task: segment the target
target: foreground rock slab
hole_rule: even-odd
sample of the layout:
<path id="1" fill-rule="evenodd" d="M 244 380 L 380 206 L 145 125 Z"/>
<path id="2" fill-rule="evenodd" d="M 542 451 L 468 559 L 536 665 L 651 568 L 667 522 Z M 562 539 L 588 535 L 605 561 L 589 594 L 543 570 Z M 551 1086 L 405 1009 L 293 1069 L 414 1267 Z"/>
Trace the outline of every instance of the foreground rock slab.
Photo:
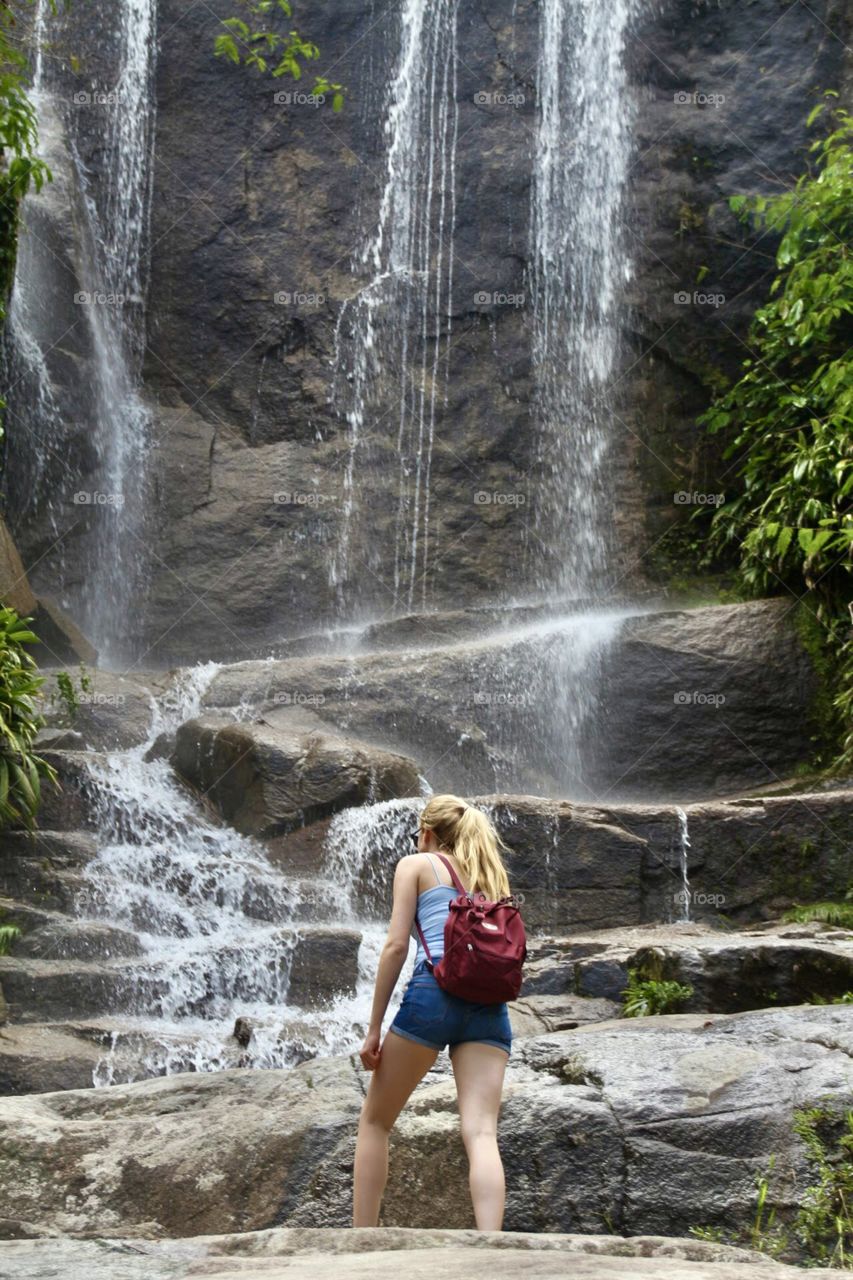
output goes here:
<path id="1" fill-rule="evenodd" d="M 806 1006 L 718 1016 L 695 1014 L 607 1022 L 518 1039 L 513 1046 L 501 1111 L 499 1141 L 507 1175 L 507 1231 L 688 1235 L 692 1227 L 718 1227 L 735 1235 L 754 1222 L 757 1173 L 766 1173 L 771 1153 L 777 1158 L 769 1196 L 781 1222 L 790 1221 L 814 1175 L 792 1125 L 795 1109 L 823 1105 L 839 1113 L 853 1105 L 853 1007 Z M 309 1061 L 289 1070 L 229 1070 L 214 1074 L 188 1073 L 99 1089 L 37 1094 L 0 1099 L 0 1174 L 8 1236 L 52 1233 L 150 1238 L 256 1231 L 272 1227 L 349 1226 L 356 1125 L 368 1079 L 354 1055 Z M 392 1133 L 389 1181 L 380 1226 L 471 1228 L 473 1224 L 454 1082 L 444 1052 L 415 1091 Z"/>
<path id="2" fill-rule="evenodd" d="M 655 1236 L 621 1237 L 570 1234 L 404 1229 L 286 1229 L 156 1242 L 121 1238 L 85 1240 L 57 1236 L 0 1243 L 0 1265 L 9 1280 L 39 1280 L 61 1274 L 68 1280 L 181 1280 L 185 1277 L 215 1276 L 219 1280 L 317 1280 L 330 1274 L 359 1280 L 404 1274 L 411 1280 L 433 1280 L 436 1274 L 482 1278 L 523 1276 L 561 1280 L 569 1273 L 583 1280 L 608 1280 L 618 1274 L 638 1280 L 748 1280 L 756 1276 L 788 1278 L 803 1274 L 797 1269 L 770 1261 L 761 1254 L 716 1244 Z M 850 1273 L 826 1269 L 820 1274 L 839 1277 Z"/>

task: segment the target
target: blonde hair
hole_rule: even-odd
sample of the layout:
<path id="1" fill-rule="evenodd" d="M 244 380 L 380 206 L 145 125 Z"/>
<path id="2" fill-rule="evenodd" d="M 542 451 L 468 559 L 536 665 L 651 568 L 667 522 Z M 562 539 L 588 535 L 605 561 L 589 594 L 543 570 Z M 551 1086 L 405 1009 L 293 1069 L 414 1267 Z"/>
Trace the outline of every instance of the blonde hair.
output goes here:
<path id="1" fill-rule="evenodd" d="M 433 831 L 440 845 L 456 857 L 465 887 L 473 892 L 483 892 L 491 902 L 510 895 L 509 880 L 499 850 L 508 848 L 484 813 L 456 795 L 432 795 L 420 815 L 420 825 Z"/>

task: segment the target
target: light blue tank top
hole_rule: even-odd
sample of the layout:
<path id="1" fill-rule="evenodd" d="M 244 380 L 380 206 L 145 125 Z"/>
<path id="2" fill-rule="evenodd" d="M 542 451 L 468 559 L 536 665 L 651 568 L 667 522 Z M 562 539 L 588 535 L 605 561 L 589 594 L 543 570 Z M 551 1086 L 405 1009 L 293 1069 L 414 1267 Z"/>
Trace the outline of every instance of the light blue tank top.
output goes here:
<path id="1" fill-rule="evenodd" d="M 426 938 L 432 960 L 437 963 L 444 951 L 444 930 L 450 903 L 460 892 L 455 886 L 443 884 L 439 879 L 431 856 L 429 860 L 437 881 L 435 885 L 419 894 L 416 909 L 416 918 Z M 427 957 L 416 930 L 417 944 L 414 962 L 415 966 Z"/>

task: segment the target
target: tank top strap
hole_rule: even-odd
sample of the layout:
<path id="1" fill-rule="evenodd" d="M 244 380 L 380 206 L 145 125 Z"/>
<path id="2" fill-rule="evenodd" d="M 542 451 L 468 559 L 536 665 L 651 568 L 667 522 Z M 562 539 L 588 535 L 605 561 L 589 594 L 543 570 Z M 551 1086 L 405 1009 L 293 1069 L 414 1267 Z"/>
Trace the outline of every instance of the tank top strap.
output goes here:
<path id="1" fill-rule="evenodd" d="M 438 876 L 434 861 L 431 856 L 427 853 L 424 854 L 428 859 L 429 863 L 433 870 L 434 875 L 437 883 L 440 885 L 442 882 Z"/>

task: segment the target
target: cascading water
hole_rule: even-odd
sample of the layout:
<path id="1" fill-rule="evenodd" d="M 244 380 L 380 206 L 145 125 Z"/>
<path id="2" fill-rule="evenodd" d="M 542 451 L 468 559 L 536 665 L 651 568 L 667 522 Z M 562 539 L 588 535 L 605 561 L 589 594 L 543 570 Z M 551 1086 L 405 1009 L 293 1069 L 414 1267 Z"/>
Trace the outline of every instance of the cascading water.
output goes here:
<path id="1" fill-rule="evenodd" d="M 625 41 L 638 0 L 542 0 L 537 81 L 538 117 L 531 216 L 531 254 L 538 451 L 533 472 L 539 492 L 533 509 L 537 535 L 533 549 L 540 586 L 565 595 L 600 598 L 606 594 L 614 553 L 614 417 L 612 380 L 618 368 L 620 291 L 631 272 L 620 224 L 631 149 L 632 112 L 624 65 Z"/>
<path id="2" fill-rule="evenodd" d="M 47 574 L 101 653 L 101 662 L 114 663 L 133 654 L 128 625 L 144 591 L 146 556 L 146 459 L 149 418 L 138 391 L 143 344 L 154 110 L 152 89 L 155 51 L 156 0 L 126 0 L 103 14 L 105 48 L 109 48 L 109 84 L 71 93 L 63 68 L 43 58 L 48 0 L 39 0 L 35 21 L 36 54 L 32 89 L 44 154 L 58 182 L 24 201 L 20 249 L 11 299 L 6 351 L 8 413 L 15 425 L 9 464 L 12 514 L 38 516 L 47 507 L 47 528 L 58 544 L 49 548 L 39 572 Z M 89 563 L 85 574 L 67 572 L 64 536 L 78 521 L 84 521 Z M 68 391 L 67 349 L 77 347 L 89 373 L 74 403 L 59 404 Z M 81 158 L 87 130 L 93 127 L 103 151 L 95 176 Z M 63 228 L 70 208 L 72 232 Z"/>
<path id="3" fill-rule="evenodd" d="M 678 822 L 679 867 L 681 880 L 681 888 L 675 895 L 680 908 L 680 921 L 686 923 L 690 922 L 690 912 L 691 894 L 689 880 L 689 852 L 691 845 L 689 837 L 688 817 L 685 811 L 680 807 L 676 807 Z"/>
<path id="4" fill-rule="evenodd" d="M 404 0 L 400 20 L 400 55 L 389 89 L 385 129 L 388 141 L 385 177 L 375 229 L 353 264 L 354 274 L 368 280 L 341 309 L 336 332 L 334 401 L 348 424 L 349 436 L 339 540 L 330 568 L 331 583 L 337 589 L 339 616 L 352 616 L 354 606 L 369 608 L 372 599 L 403 608 L 426 607 L 429 598 L 431 471 L 436 417 L 446 383 L 453 291 L 453 231 L 455 208 L 456 78 L 456 0 Z M 396 516 L 394 522 L 378 523 L 371 502 L 358 496 L 366 476 L 375 467 L 397 470 Z M 379 582 L 388 588 L 377 597 L 373 584 Z"/>
<path id="5" fill-rule="evenodd" d="M 89 766 L 97 816 L 99 853 L 86 867 L 76 906 L 77 920 L 109 925 L 142 948 L 142 955 L 108 962 L 118 979 L 116 1005 L 110 1012 L 111 1044 L 94 1073 L 95 1085 L 185 1070 L 217 1070 L 227 1066 L 282 1067 L 317 1053 L 348 1053 L 360 1044 L 368 1018 L 377 958 L 385 927 L 356 908 L 356 884 L 374 847 L 359 837 L 372 810 L 350 810 L 333 823 L 327 872 L 306 879 L 287 876 L 270 863 L 262 845 L 209 818 L 163 760 L 144 760 L 154 740 L 197 713 L 206 688 L 218 668 L 212 663 L 188 671 L 166 697 L 155 703 L 147 742 L 93 763 Z M 301 939 L 319 916 L 362 933 L 355 993 L 336 996 L 320 1008 L 299 1006 L 288 995 L 292 961 Z M 252 1036 L 242 1050 L 233 1037 L 236 1017 L 248 1019 Z"/>

